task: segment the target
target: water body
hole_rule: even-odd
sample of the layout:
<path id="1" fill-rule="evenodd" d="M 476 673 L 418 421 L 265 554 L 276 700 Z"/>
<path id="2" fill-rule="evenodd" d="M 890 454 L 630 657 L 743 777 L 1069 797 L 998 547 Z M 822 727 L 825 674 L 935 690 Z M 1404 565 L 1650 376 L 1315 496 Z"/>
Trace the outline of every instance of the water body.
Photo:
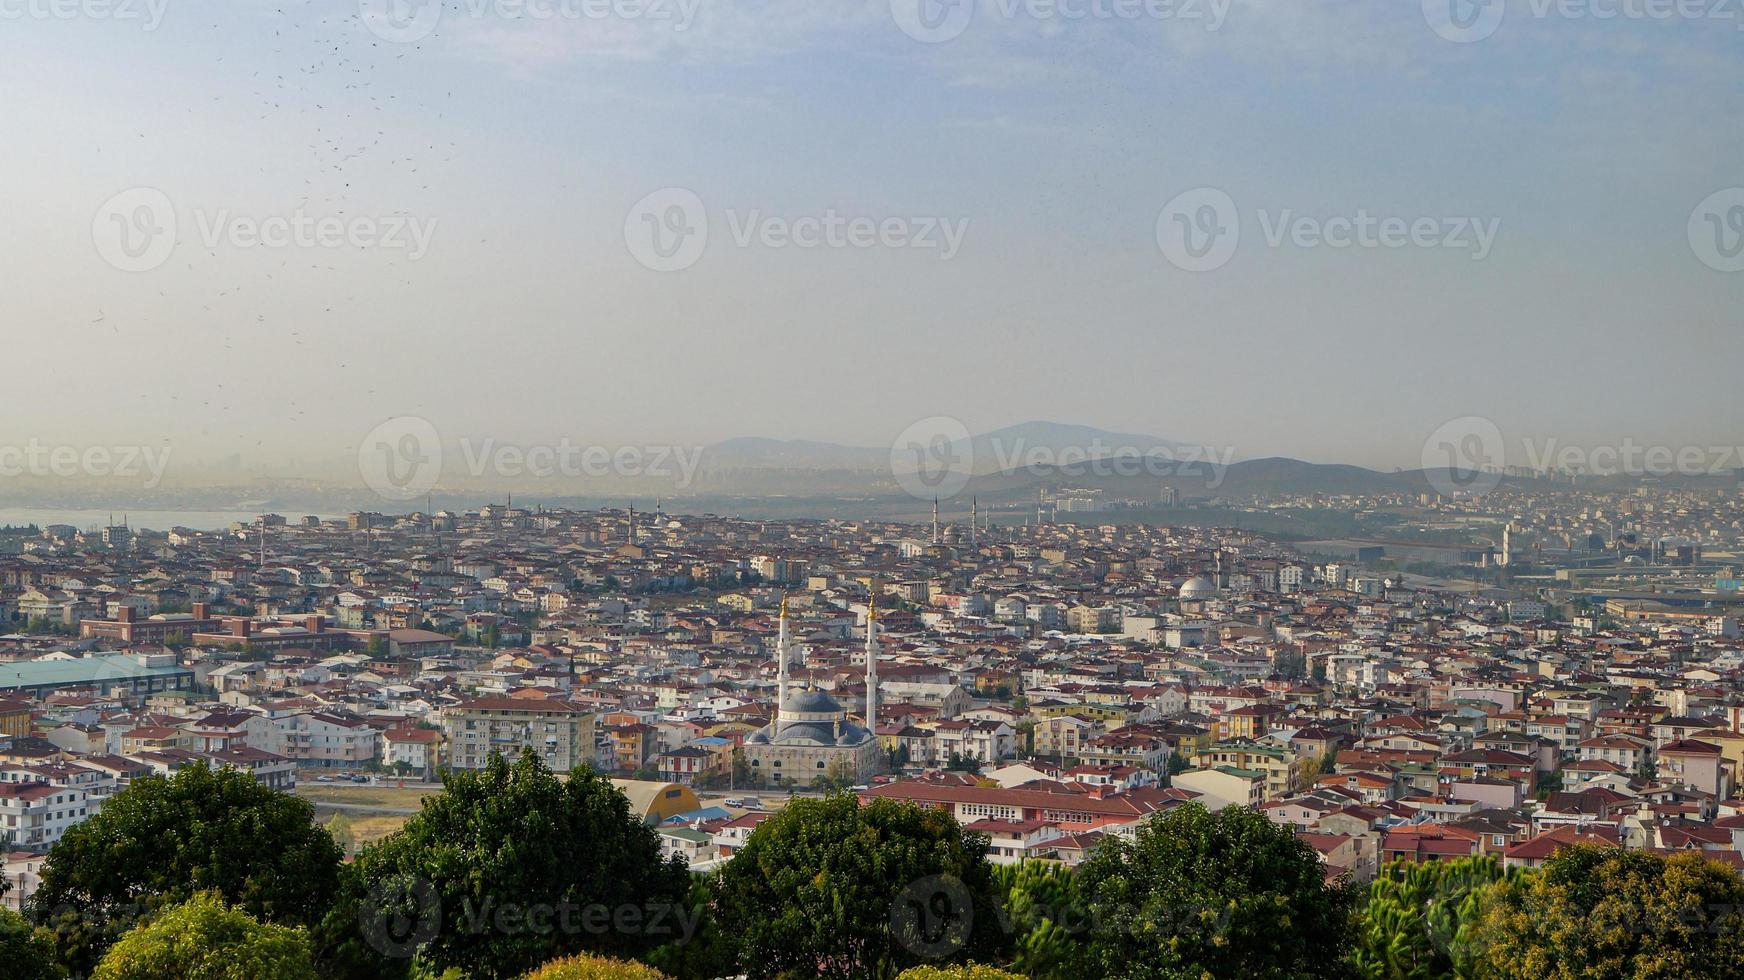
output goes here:
<path id="1" fill-rule="evenodd" d="M 257 524 L 261 515 L 259 511 L 175 511 L 153 510 L 120 512 L 81 510 L 15 508 L 0 508 L 0 526 L 12 526 L 64 524 L 83 530 L 99 529 L 113 522 L 119 525 L 125 517 L 126 524 L 136 530 L 166 531 L 178 527 L 207 531 L 224 530 L 236 523 Z M 293 522 L 305 515 L 300 512 L 280 512 Z M 318 515 L 324 518 L 343 515 Z"/>

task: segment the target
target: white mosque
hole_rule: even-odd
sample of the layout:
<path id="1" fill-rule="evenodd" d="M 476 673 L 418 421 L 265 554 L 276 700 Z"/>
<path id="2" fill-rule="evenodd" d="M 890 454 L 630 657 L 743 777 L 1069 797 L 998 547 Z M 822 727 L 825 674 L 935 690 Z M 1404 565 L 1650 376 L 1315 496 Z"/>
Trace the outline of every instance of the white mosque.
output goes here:
<path id="1" fill-rule="evenodd" d="M 821 690 L 807 689 L 789 693 L 789 663 L 791 658 L 786 601 L 782 600 L 777 645 L 777 713 L 771 724 L 747 737 L 744 749 L 754 775 L 762 781 L 810 785 L 823 776 L 846 769 L 857 784 L 882 771 L 885 758 L 874 732 L 849 720 L 839 701 Z M 877 718 L 877 634 L 876 596 L 868 610 L 866 652 L 866 719 Z"/>

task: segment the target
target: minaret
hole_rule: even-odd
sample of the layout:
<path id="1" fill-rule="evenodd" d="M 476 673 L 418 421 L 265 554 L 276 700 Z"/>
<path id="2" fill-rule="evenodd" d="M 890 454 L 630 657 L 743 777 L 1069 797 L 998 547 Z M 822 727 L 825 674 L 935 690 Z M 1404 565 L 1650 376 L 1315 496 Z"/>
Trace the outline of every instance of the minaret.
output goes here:
<path id="1" fill-rule="evenodd" d="M 971 519 L 969 529 L 969 541 L 971 546 L 974 546 L 976 542 L 976 531 L 978 519 L 978 502 L 976 498 L 972 496 L 971 511 Z"/>
<path id="2" fill-rule="evenodd" d="M 775 730 L 779 733 L 783 706 L 787 700 L 789 679 L 788 664 L 789 658 L 787 600 L 784 593 L 780 606 L 779 625 L 776 652 L 778 660 L 777 695 L 776 711 L 774 716 Z"/>
<path id="3" fill-rule="evenodd" d="M 868 608 L 866 648 L 866 678 L 865 719 L 867 731 L 876 739 L 876 721 L 878 694 L 877 653 L 877 641 L 876 584 L 874 586 Z"/>
<path id="4" fill-rule="evenodd" d="M 932 526 L 931 541 L 936 546 L 940 541 L 939 510 L 938 498 L 936 496 L 933 501 L 932 520 Z"/>

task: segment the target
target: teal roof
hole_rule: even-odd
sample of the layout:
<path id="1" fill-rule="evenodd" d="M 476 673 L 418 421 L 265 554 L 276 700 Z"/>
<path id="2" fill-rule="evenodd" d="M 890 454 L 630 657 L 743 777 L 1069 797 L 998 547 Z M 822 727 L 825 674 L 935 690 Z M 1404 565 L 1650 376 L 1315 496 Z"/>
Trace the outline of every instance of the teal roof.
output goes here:
<path id="1" fill-rule="evenodd" d="M 23 688 L 76 686 L 106 682 L 114 682 L 193 674 L 190 669 L 182 666 L 146 667 L 129 654 L 104 654 L 68 660 L 39 660 L 0 665 L 0 690 Z"/>

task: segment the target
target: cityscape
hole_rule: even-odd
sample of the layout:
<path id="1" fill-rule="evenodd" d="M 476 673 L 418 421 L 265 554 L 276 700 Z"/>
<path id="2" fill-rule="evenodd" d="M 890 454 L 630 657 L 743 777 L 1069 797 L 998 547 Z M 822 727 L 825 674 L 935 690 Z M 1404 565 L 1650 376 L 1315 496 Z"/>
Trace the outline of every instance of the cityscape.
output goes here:
<path id="1" fill-rule="evenodd" d="M 1729 0 L 1361 0 L 300 0 L 194 5 L 182 0 L 0 0 L 0 89 L 8 108 L 5 424 L 0 425 L 0 977 L 28 980 L 1442 980 L 1659 980 L 1744 977 L 1744 112 L 1737 69 L 1744 16 Z"/>

